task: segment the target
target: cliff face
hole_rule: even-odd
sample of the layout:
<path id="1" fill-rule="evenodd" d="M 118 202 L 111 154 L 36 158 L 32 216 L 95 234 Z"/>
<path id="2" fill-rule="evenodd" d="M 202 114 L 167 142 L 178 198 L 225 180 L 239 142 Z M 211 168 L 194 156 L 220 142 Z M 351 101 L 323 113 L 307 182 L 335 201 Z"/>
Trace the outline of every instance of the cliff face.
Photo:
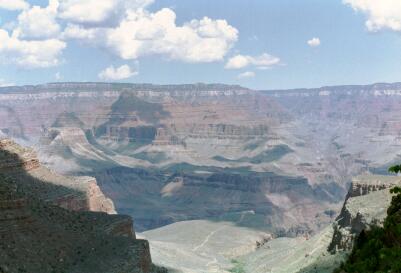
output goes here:
<path id="1" fill-rule="evenodd" d="M 89 177 L 71 177 L 58 175 L 40 164 L 35 153 L 32 149 L 24 148 L 18 145 L 12 141 L 7 139 L 2 139 L 0 142 L 0 169 L 3 173 L 7 173 L 16 177 L 32 180 L 36 179 L 52 185 L 54 190 L 50 192 L 47 188 L 34 186 L 31 190 L 31 194 L 58 206 L 68 209 L 78 211 L 91 211 L 104 212 L 110 214 L 116 214 L 113 202 L 103 194 L 98 186 L 95 178 Z M 69 192 L 62 189 L 61 187 L 67 187 L 72 190 Z"/>
<path id="2" fill-rule="evenodd" d="M 176 222 L 198 219 L 208 219 L 237 222 L 241 219 L 241 226 L 247 227 L 251 224 L 255 227 L 282 235 L 295 236 L 316 230 L 334 220 L 330 215 L 320 211 L 323 206 L 330 207 L 333 198 L 323 187 L 315 188 L 311 187 L 304 178 L 280 176 L 273 174 L 238 172 L 217 168 L 204 169 L 182 165 L 173 170 L 156 172 L 150 169 L 131 169 L 119 167 L 95 174 L 99 184 L 116 202 L 116 206 L 122 208 L 124 213 L 135 215 L 136 229 L 140 231 L 152 229 Z"/>
<path id="3" fill-rule="evenodd" d="M 2 91 L 0 95 L 0 130 L 8 136 L 33 140 L 38 140 L 50 127 L 58 127 L 79 128 L 91 131 L 96 138 L 105 141 L 121 141 L 143 143 L 159 143 L 156 134 L 158 130 L 163 130 L 162 135 L 171 140 L 170 144 L 174 145 L 192 141 L 191 138 L 222 139 L 243 139 L 265 136 L 274 135 L 273 130 L 267 130 L 271 126 L 277 126 L 290 120 L 289 115 L 277 104 L 272 100 L 258 93 L 238 86 L 212 85 L 189 85 L 169 86 L 86 84 L 53 84 L 47 85 L 9 88 Z"/>
<path id="4" fill-rule="evenodd" d="M 1 240 L 0 249 L 0 272 L 10 273 L 19 272 L 103 272 L 118 273 L 123 272 L 142 273 L 155 272 L 159 270 L 152 265 L 148 242 L 136 239 L 132 220 L 129 216 L 111 215 L 106 213 L 115 213 L 113 203 L 102 194 L 94 178 L 77 178 L 60 176 L 41 166 L 32 150 L 23 148 L 9 140 L 0 140 L 0 236 Z"/>
<path id="5" fill-rule="evenodd" d="M 119 167 L 125 167 L 127 180 L 112 184 L 102 180 L 101 188 L 116 201 L 117 210 L 123 210 L 128 213 L 134 211 L 126 205 L 136 198 L 137 188 L 141 189 L 144 185 L 130 183 L 130 169 L 145 169 L 160 172 L 162 177 L 169 177 L 176 171 L 181 172 L 181 166 L 188 166 L 185 175 L 196 172 L 213 172 L 216 166 L 225 172 L 238 171 L 252 179 L 254 173 L 273 173 L 279 176 L 304 178 L 316 193 L 317 199 L 328 196 L 329 204 L 317 205 L 308 198 L 296 203 L 295 212 L 288 212 L 287 204 L 288 196 L 282 192 L 271 194 L 269 189 L 260 192 L 262 203 L 257 206 L 263 212 L 271 211 L 272 203 L 280 210 L 297 220 L 309 219 L 327 212 L 331 215 L 338 211 L 334 203 L 342 202 L 351 178 L 367 169 L 380 168 L 396 159 L 401 137 L 400 84 L 364 86 L 346 86 L 307 90 L 259 92 L 237 86 L 221 85 L 170 85 L 166 86 L 122 84 L 63 83 L 34 86 L 4 88 L 0 90 L 0 134 L 35 142 L 41 161 L 60 173 L 72 175 L 79 174 L 101 177 L 104 173 Z M 140 203 L 147 209 L 168 215 L 170 219 L 151 218 L 147 227 L 153 227 L 179 219 L 173 212 L 173 206 L 166 209 L 162 206 L 167 198 L 162 198 L 160 192 L 169 181 L 165 185 L 146 186 L 148 194 L 153 196 L 152 202 Z M 173 199 L 180 194 L 180 200 L 206 200 L 210 192 L 209 181 L 203 180 L 194 186 L 188 180 L 181 191 L 174 191 L 168 198 Z M 254 204 L 248 205 L 250 194 L 241 194 L 241 202 L 236 208 L 238 213 L 252 209 Z M 187 216 L 193 213 L 184 203 L 181 208 Z M 219 187 L 224 197 L 231 190 L 226 187 Z M 206 206 L 199 201 L 200 205 L 195 215 Z M 229 200 L 220 207 L 230 207 Z M 242 187 L 235 183 L 236 189 L 239 193 Z M 291 195 L 290 200 L 301 199 Z M 215 209 L 209 215 L 220 211 Z"/>
<path id="6" fill-rule="evenodd" d="M 389 189 L 397 185 L 401 185 L 401 178 L 392 176 L 381 176 L 368 175 L 364 176 L 359 176 L 353 179 L 352 185 L 340 214 L 337 218 L 336 222 L 333 226 L 334 230 L 334 235 L 328 250 L 334 253 L 341 250 L 348 251 L 352 249 L 354 240 L 360 233 L 363 230 L 369 229 L 373 226 L 382 225 L 387 215 L 387 210 L 391 202 L 392 195 L 390 194 Z"/>

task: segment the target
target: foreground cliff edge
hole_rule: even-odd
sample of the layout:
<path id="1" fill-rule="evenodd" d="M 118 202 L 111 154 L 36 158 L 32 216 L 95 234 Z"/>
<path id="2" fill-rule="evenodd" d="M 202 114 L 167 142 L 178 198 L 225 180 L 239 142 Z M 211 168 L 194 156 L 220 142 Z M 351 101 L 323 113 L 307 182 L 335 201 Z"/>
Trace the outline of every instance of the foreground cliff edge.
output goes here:
<path id="1" fill-rule="evenodd" d="M 392 198 L 391 204 L 387 211 L 387 216 L 382 227 L 377 226 L 372 228 L 369 230 L 363 230 L 359 235 L 355 241 L 354 247 L 351 254 L 347 260 L 335 273 L 353 273 L 364 272 L 368 273 L 385 272 L 401 272 L 401 187 L 396 186 L 389 191 L 395 195 Z M 401 172 L 398 164 L 396 173 Z"/>
<path id="2" fill-rule="evenodd" d="M 116 215 L 112 201 L 106 198 L 97 186 L 95 179 L 87 177 L 80 178 L 60 176 L 41 166 L 35 154 L 32 150 L 24 148 L 7 139 L 0 139 L 0 272 L 4 273 L 23 272 L 31 273 L 66 272 L 144 273 L 167 272 L 152 265 L 148 241 L 136 239 L 132 219 L 127 216 Z"/>
<path id="3" fill-rule="evenodd" d="M 394 176 L 374 175 L 363 175 L 353 178 L 351 186 L 341 211 L 334 224 L 326 228 L 319 233 L 309 238 L 280 238 L 274 239 L 268 242 L 255 251 L 242 257 L 238 257 L 234 263 L 232 272 L 261 273 L 267 272 L 286 273 L 310 273 L 314 272 L 325 273 L 331 273 L 343 263 L 349 256 L 359 235 L 363 232 L 371 230 L 382 226 L 387 216 L 387 211 L 390 206 L 393 195 L 389 192 L 391 188 L 401 185 L 401 177 Z M 364 271 L 350 271 L 353 272 L 366 272 Z"/>

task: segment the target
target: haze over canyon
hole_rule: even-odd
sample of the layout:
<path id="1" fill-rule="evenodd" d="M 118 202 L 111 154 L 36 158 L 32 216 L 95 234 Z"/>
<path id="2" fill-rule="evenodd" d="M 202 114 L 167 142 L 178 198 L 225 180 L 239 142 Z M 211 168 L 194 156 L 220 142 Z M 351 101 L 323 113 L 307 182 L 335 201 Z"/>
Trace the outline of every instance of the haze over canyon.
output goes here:
<path id="1" fill-rule="evenodd" d="M 401 84 L 378 84 L 363 86 L 340 86 L 315 89 L 256 91 L 239 86 L 215 84 L 164 85 L 89 83 L 53 83 L 44 85 L 0 88 L 0 131 L 3 138 L 11 138 L 23 145 L 34 147 L 43 165 L 64 175 L 95 177 L 102 192 L 111 199 L 118 213 L 130 215 L 134 220 L 135 231 L 140 232 L 163 228 L 140 235 L 149 239 L 161 264 L 167 267 L 180 266 L 165 257 L 168 252 L 186 249 L 193 255 L 194 270 L 201 270 L 202 259 L 211 262 L 204 270 L 228 270 L 232 264 L 229 257 L 246 255 L 276 237 L 301 238 L 319 234 L 332 223 L 339 212 L 353 177 L 361 174 L 384 173 L 389 165 L 399 160 L 401 124 L 400 110 Z M 238 236 L 246 240 L 231 247 L 228 242 Z M 224 250 L 206 245 L 210 240 L 225 246 Z M 197 237 L 208 236 L 206 242 L 196 245 Z M 201 227 L 199 236 L 193 225 Z M 233 237 L 220 237 L 231 232 Z M 216 255 L 224 255 L 215 261 Z"/>

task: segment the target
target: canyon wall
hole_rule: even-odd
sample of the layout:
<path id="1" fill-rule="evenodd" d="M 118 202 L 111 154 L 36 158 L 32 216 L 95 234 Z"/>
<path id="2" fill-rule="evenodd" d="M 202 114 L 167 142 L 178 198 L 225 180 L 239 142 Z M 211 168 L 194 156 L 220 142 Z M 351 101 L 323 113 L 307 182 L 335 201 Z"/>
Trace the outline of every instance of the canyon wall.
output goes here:
<path id="1" fill-rule="evenodd" d="M 308 233 L 320 228 L 334 220 L 332 214 L 320 210 L 324 207 L 333 210 L 336 198 L 329 194 L 325 187 L 312 188 L 305 178 L 299 177 L 289 177 L 266 173 L 243 172 L 218 168 L 197 168 L 193 166 L 175 166 L 176 169 L 169 169 L 161 171 L 116 167 L 95 174 L 100 186 L 107 192 L 121 212 L 135 216 L 136 228 L 140 231 L 156 228 L 179 221 L 202 219 L 208 219 L 216 221 L 230 221 L 235 223 L 240 221 L 239 225 L 269 231 L 279 235 L 295 236 Z"/>
<path id="2" fill-rule="evenodd" d="M 35 152 L 32 149 L 21 147 L 11 140 L 7 139 L 0 139 L 0 151 L 1 155 L 0 170 L 4 173 L 17 177 L 27 179 L 25 187 L 32 186 L 29 191 L 34 196 L 50 202 L 55 205 L 68 209 L 78 211 L 91 211 L 104 212 L 110 214 L 116 214 L 113 202 L 109 198 L 105 197 L 103 193 L 98 186 L 95 178 L 89 177 L 71 177 L 59 175 L 45 167 L 41 166 Z M 50 193 L 47 188 L 28 183 L 36 179 L 36 180 L 53 185 L 54 191 Z M 65 187 L 71 189 L 71 191 L 64 190 Z"/>
<path id="3" fill-rule="evenodd" d="M 356 177 L 353 181 L 350 190 L 340 214 L 333 225 L 334 233 L 332 241 L 328 249 L 334 253 L 338 251 L 351 251 L 355 238 L 360 234 L 362 230 L 368 230 L 373 226 L 378 226 L 382 225 L 387 215 L 387 210 L 391 203 L 392 195 L 390 192 L 390 188 L 401 185 L 401 178 L 394 176 L 365 175 Z"/>
<path id="4" fill-rule="evenodd" d="M 7 139 L 0 139 L 0 235 L 1 239 L 0 264 L 0 271 L 5 273 L 24 272 L 92 272 L 141 272 L 145 273 L 165 271 L 152 265 L 148 242 L 143 240 L 137 240 L 133 228 L 132 218 L 115 214 L 113 203 L 103 195 L 98 186 L 95 179 L 87 177 L 79 178 L 60 176 L 41 166 L 34 152 L 30 149 L 24 148 Z"/>
<path id="5" fill-rule="evenodd" d="M 309 230 L 316 233 L 339 210 L 353 176 L 368 172 L 378 172 L 399 158 L 398 151 L 401 144 L 399 120 L 401 84 L 382 84 L 367 86 L 344 86 L 305 90 L 286 90 L 259 92 L 238 86 L 214 84 L 171 85 L 80 83 L 60 83 L 34 86 L 0 88 L 0 134 L 12 137 L 19 142 L 34 145 L 42 162 L 50 168 L 66 175 L 96 176 L 102 189 L 115 201 L 117 211 L 130 214 L 137 220 L 135 224 L 140 230 L 154 228 L 174 221 L 218 216 L 226 219 L 248 210 L 263 211 L 261 215 L 248 221 L 248 225 L 266 226 L 275 219 L 273 215 L 285 215 L 278 222 L 283 223 L 282 230 Z M 208 204 L 198 206 L 194 212 L 186 203 L 208 200 L 211 187 L 218 187 L 221 195 L 226 196 L 234 191 L 240 201 L 233 205 L 228 198 L 220 205 L 224 210 L 205 209 Z M 258 173 L 263 175 L 274 174 L 272 179 L 285 186 L 295 180 L 300 192 L 306 191 L 307 199 L 281 191 L 274 191 L 258 182 Z M 143 200 L 147 207 L 136 206 L 131 200 L 138 200 L 139 193 L 143 193 L 151 199 Z M 218 183 L 201 176 L 218 172 Z M 227 187 L 226 179 L 239 179 L 248 189 L 236 182 Z M 163 209 L 165 204 L 180 203 L 181 211 L 170 205 L 171 210 Z M 183 177 L 183 185 L 170 181 L 177 175 Z M 317 221 L 306 229 L 304 223 L 316 216 Z M 257 194 L 251 188 L 256 188 L 261 197 L 255 198 L 261 203 L 249 202 Z M 142 216 L 141 209 L 149 209 L 150 218 Z M 97 196 L 96 187 L 92 186 L 91 194 Z M 328 201 L 318 206 L 323 198 Z"/>

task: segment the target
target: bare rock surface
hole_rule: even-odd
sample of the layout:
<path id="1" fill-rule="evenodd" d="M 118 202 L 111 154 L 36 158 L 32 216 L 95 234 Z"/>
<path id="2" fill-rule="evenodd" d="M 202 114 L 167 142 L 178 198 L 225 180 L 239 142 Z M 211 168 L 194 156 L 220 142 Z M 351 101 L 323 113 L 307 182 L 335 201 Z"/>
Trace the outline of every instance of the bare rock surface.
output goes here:
<path id="1" fill-rule="evenodd" d="M 152 265 L 148 241 L 136 239 L 132 220 L 129 216 L 111 215 L 106 213 L 115 213 L 112 202 L 104 197 L 93 178 L 77 178 L 60 176 L 41 166 L 32 150 L 24 148 L 9 140 L 0 140 L 0 218 L 0 272 L 8 273 L 21 272 L 39 272 L 43 273 L 52 272 L 73 272 L 138 273 L 165 272 Z"/>
<path id="2" fill-rule="evenodd" d="M 353 180 L 349 194 L 345 202 L 340 214 L 337 218 L 333 226 L 335 232 L 329 250 L 334 253 L 338 251 L 348 251 L 352 249 L 353 244 L 355 237 L 359 235 L 362 230 L 369 229 L 373 226 L 381 226 L 387 215 L 387 210 L 391 203 L 392 195 L 389 191 L 390 188 L 401 185 L 401 178 L 393 176 L 365 175 L 357 177 Z"/>
<path id="3" fill-rule="evenodd" d="M 0 167 L 2 172 L 11 174 L 22 179 L 42 181 L 43 185 L 34 185 L 27 182 L 24 186 L 30 187 L 30 194 L 64 208 L 79 211 L 97 211 L 112 214 L 116 213 L 113 202 L 103 194 L 98 186 L 95 178 L 89 177 L 81 177 L 63 176 L 56 173 L 41 165 L 40 164 L 35 152 L 31 149 L 22 147 L 10 140 L 4 139 L 0 141 Z M 46 184 L 53 187 L 52 191 L 45 187 Z"/>

